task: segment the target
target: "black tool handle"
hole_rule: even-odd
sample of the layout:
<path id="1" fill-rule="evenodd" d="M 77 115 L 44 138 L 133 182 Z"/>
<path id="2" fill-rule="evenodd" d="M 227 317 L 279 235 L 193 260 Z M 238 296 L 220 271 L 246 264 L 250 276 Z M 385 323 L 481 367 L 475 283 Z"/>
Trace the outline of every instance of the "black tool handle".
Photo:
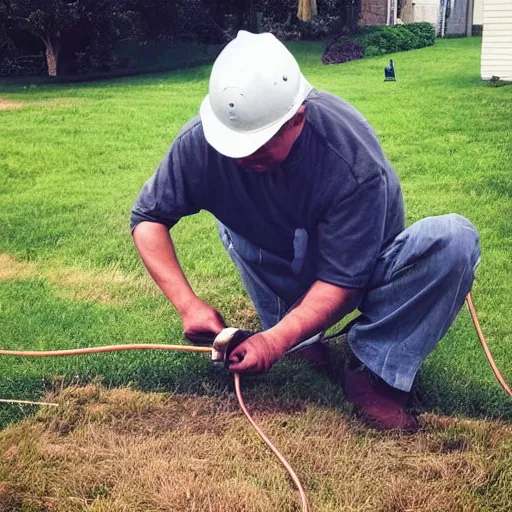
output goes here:
<path id="1" fill-rule="evenodd" d="M 211 331 L 198 331 L 200 332 L 185 333 L 185 338 L 193 344 L 199 346 L 211 346 L 217 335 L 217 334 Z"/>

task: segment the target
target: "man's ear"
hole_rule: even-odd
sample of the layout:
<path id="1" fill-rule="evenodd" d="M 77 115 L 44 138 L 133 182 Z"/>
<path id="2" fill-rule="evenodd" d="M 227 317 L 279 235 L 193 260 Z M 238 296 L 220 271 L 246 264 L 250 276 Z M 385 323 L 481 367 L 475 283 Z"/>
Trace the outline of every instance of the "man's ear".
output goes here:
<path id="1" fill-rule="evenodd" d="M 299 125 L 304 121 L 306 114 L 306 107 L 303 103 L 297 111 L 294 116 L 290 119 L 283 125 L 278 133 L 278 135 L 285 133 L 289 129 L 293 128 Z"/>
<path id="2" fill-rule="evenodd" d="M 293 118 L 293 125 L 296 126 L 302 123 L 306 116 L 306 105 L 302 104 Z"/>

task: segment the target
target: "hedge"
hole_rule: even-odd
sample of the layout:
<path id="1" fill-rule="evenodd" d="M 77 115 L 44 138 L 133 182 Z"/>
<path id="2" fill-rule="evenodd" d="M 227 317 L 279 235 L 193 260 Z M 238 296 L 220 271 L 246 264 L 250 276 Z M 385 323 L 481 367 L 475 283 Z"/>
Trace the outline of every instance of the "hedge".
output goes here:
<path id="1" fill-rule="evenodd" d="M 340 63 L 366 56 L 373 56 L 400 51 L 406 51 L 434 45 L 436 36 L 434 26 L 427 22 L 414 23 L 397 25 L 369 27 L 360 29 L 358 34 L 352 37 L 341 36 L 334 40 L 326 49 L 321 60 L 326 64 L 331 63 Z M 358 49 L 362 48 L 363 56 Z"/>
<path id="2" fill-rule="evenodd" d="M 400 51 L 406 51 L 434 45 L 436 35 L 434 26 L 427 22 L 414 23 L 398 25 L 371 27 L 363 30 L 356 38 L 365 49 L 365 56 L 380 55 Z"/>

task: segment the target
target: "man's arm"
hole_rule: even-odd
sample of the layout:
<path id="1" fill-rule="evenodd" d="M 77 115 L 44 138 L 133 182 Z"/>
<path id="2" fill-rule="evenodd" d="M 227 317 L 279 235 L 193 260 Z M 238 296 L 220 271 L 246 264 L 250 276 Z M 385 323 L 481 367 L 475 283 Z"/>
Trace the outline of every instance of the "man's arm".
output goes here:
<path id="1" fill-rule="evenodd" d="M 184 274 L 177 259 L 172 240 L 167 227 L 162 224 L 144 221 L 138 224 L 133 231 L 133 239 L 138 252 L 149 273 L 165 295 L 177 309 L 182 319 L 185 335 L 204 334 L 210 333 L 217 334 L 225 327 L 224 322 L 219 312 L 196 296 Z"/>
<path id="2" fill-rule="evenodd" d="M 356 308 L 362 296 L 362 290 L 341 287 L 321 281 L 316 281 L 297 306 L 286 315 L 282 320 L 269 330 L 257 334 L 249 338 L 233 350 L 230 356 L 230 370 L 236 372 L 259 372 L 268 371 L 273 364 L 289 349 L 319 332 L 328 328 Z"/>

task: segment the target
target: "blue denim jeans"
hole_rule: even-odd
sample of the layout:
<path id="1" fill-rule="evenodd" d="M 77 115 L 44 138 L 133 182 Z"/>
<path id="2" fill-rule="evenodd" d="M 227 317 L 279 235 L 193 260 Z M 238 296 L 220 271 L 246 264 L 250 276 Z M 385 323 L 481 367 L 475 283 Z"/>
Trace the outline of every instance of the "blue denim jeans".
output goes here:
<path id="1" fill-rule="evenodd" d="M 401 232 L 379 256 L 362 300 L 358 308 L 361 314 L 347 326 L 347 340 L 352 351 L 363 363 L 393 387 L 406 391 L 410 390 L 419 367 L 452 324 L 472 286 L 475 270 L 480 258 L 479 237 L 475 228 L 466 218 L 454 214 L 422 219 Z M 303 254 L 294 256 L 304 263 L 301 268 L 282 258 L 257 247 L 219 223 L 219 230 L 223 244 L 238 270 L 244 285 L 258 313 L 263 329 L 274 326 L 306 292 L 314 281 L 314 266 Z M 323 336 L 320 334 L 302 343 L 298 347 L 318 341 Z"/>

